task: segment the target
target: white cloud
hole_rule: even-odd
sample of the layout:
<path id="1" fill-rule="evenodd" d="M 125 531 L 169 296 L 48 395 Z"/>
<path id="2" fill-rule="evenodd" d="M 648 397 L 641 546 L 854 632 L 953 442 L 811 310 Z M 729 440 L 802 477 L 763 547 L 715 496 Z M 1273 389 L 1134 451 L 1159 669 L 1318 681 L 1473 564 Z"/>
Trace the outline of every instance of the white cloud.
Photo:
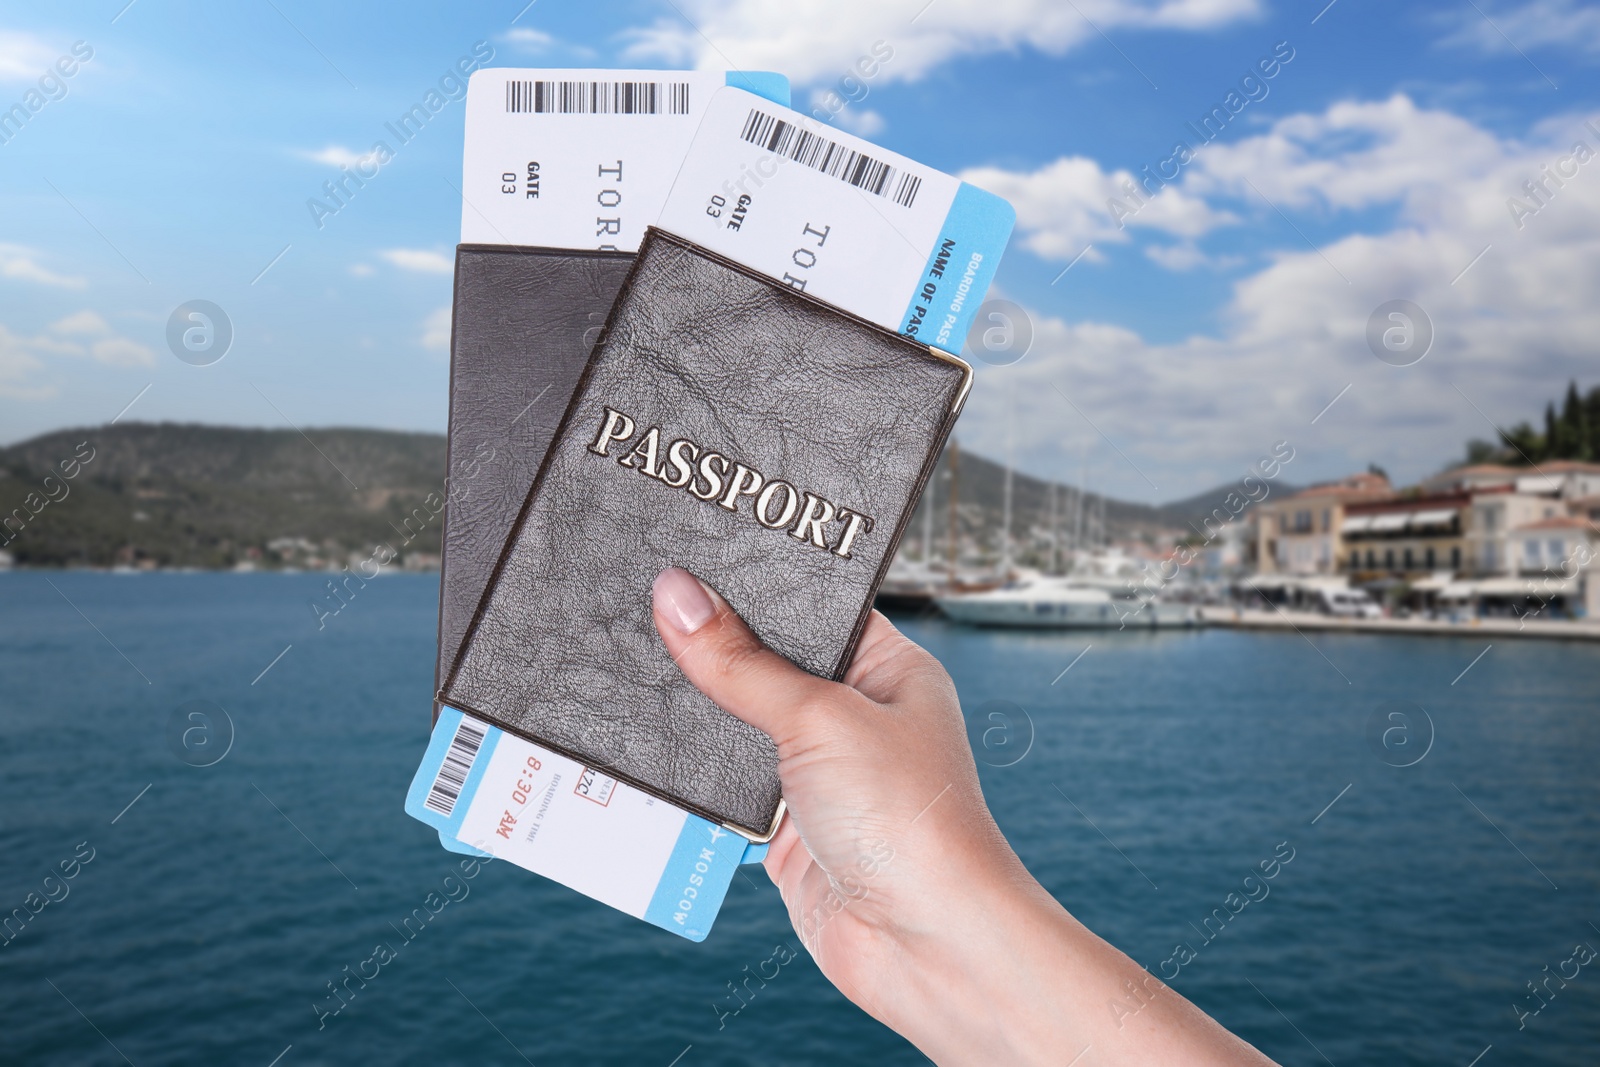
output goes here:
<path id="1" fill-rule="evenodd" d="M 360 152 L 341 145 L 329 145 L 319 150 L 311 151 L 301 151 L 297 153 L 303 158 L 332 167 L 364 168 L 370 170 L 380 162 L 377 151 Z"/>
<path id="2" fill-rule="evenodd" d="M 1516 54 L 1517 48 L 1559 47 L 1574 48 L 1592 53 L 1600 51 L 1600 9 L 1590 5 L 1580 5 L 1569 0 L 1533 0 L 1527 3 L 1502 9 L 1485 4 L 1482 11 L 1467 9 L 1458 13 L 1459 27 L 1447 43 L 1468 45 L 1489 53 Z"/>
<path id="3" fill-rule="evenodd" d="M 1325 214 L 1374 208 L 1393 209 L 1396 221 L 1378 232 L 1350 234 L 1310 249 L 1291 231 L 1267 266 L 1235 283 L 1217 334 L 1157 343 L 1121 326 L 1040 316 L 1032 352 L 1013 368 L 983 368 L 960 428 L 962 443 L 1001 456 L 1011 434 L 1019 464 L 1041 473 L 1076 477 L 1079 445 L 1093 445 L 1099 489 L 1131 497 L 1169 500 L 1243 473 L 1244 466 L 1278 440 L 1288 439 L 1299 452 L 1284 478 L 1300 482 L 1379 462 L 1400 478 L 1415 479 L 1460 456 L 1466 441 L 1539 414 L 1570 378 L 1596 385 L 1595 339 L 1600 327 L 1600 134 L 1573 115 L 1543 123 L 1524 139 L 1501 139 L 1451 114 L 1423 109 L 1400 96 L 1384 102 L 1337 104 L 1322 113 L 1290 116 L 1259 137 L 1204 151 L 1178 189 L 1186 195 L 1250 199 L 1246 177 L 1288 212 Z M 1408 299 L 1425 308 L 1436 333 L 1430 353 L 1416 365 L 1397 369 L 1375 359 L 1364 338 L 1368 320 L 1380 303 Z M 1126 460 L 1054 391 L 1057 387 L 1127 455 Z M 1257 198 L 1252 214 L 1282 232 L 1283 221 Z M 1544 180 L 1543 206 L 1525 195 L 1524 181 Z M 1515 222 L 1507 202 L 1514 196 L 1534 210 Z M 1311 420 L 1348 385 L 1351 389 L 1315 425 Z M 1580 139 L 1594 154 L 1581 164 L 1571 152 Z M 1190 255 L 1166 245 L 1169 260 Z M 1566 172 L 1560 187 L 1546 174 Z"/>
<path id="4" fill-rule="evenodd" d="M 155 353 L 147 346 L 127 338 L 115 337 L 95 341 L 90 347 L 90 352 L 94 361 L 111 366 L 154 366 L 156 362 Z"/>
<path id="5" fill-rule="evenodd" d="M 1073 5 L 1053 0 L 993 0 L 980 4 L 939 0 L 916 14 L 922 0 L 894 5 L 853 0 L 820 0 L 776 8 L 765 0 L 685 0 L 682 13 L 627 32 L 627 56 L 714 68 L 728 67 L 785 71 L 799 85 L 836 79 L 881 40 L 894 52 L 881 66 L 881 76 L 890 80 L 915 80 L 947 60 L 966 55 L 1032 49 L 1059 56 L 1082 42 L 1099 39 L 1091 21 L 1102 30 L 1133 29 L 1206 30 L 1258 14 L 1260 0 L 1079 0 Z"/>
<path id="6" fill-rule="evenodd" d="M 381 257 L 393 265 L 405 270 L 428 273 L 451 274 L 455 268 L 452 259 L 436 251 L 411 249 L 394 249 L 381 252 Z"/>
<path id="7" fill-rule="evenodd" d="M 447 305 L 438 309 L 427 317 L 423 323 L 423 330 L 420 340 L 424 348 L 448 355 L 451 336 L 452 316 L 451 307 Z"/>
<path id="8" fill-rule="evenodd" d="M 67 288 L 82 289 L 86 284 L 85 278 L 60 275 L 38 264 L 34 258 L 37 254 L 34 250 L 18 245 L 0 243 L 0 277 L 10 278 Z"/>
<path id="9" fill-rule="evenodd" d="M 20 32 L 0 30 L 0 82 L 28 82 L 37 80 L 58 57 L 58 53 L 30 34 Z"/>
<path id="10" fill-rule="evenodd" d="M 833 120 L 843 128 L 859 136 L 866 138 L 875 137 L 887 127 L 886 121 L 880 113 L 874 110 L 866 110 L 847 108 L 836 115 Z"/>
<path id="11" fill-rule="evenodd" d="M 808 95 L 813 114 L 820 118 L 831 115 L 830 121 L 842 128 L 864 138 L 874 138 L 886 128 L 887 122 L 878 111 L 860 108 L 860 99 L 853 101 L 845 99 L 829 87 L 818 87 Z"/>
<path id="12" fill-rule="evenodd" d="M 47 334 L 39 334 L 25 341 L 34 354 L 59 355 L 79 358 L 86 357 L 89 353 L 85 343 Z"/>
<path id="13" fill-rule="evenodd" d="M 374 274 L 374 269 L 371 265 L 364 263 L 357 263 L 349 266 L 349 271 L 353 276 L 360 277 L 366 277 Z"/>
<path id="14" fill-rule="evenodd" d="M 1202 196 L 1225 193 L 1242 198 L 1264 195 L 1281 207 L 1317 207 L 1358 210 L 1380 204 L 1401 203 L 1419 217 L 1432 216 L 1439 206 L 1456 198 L 1461 180 L 1489 171 L 1506 159 L 1512 147 L 1453 113 L 1419 108 L 1408 96 L 1398 94 L 1384 101 L 1336 103 L 1321 115 L 1299 114 L 1279 120 L 1264 134 L 1201 149 L 1181 185 L 1186 192 Z"/>
<path id="15" fill-rule="evenodd" d="M 35 400 L 47 398 L 56 392 L 52 387 L 38 384 L 33 380 L 35 375 L 44 365 L 29 349 L 27 342 L 0 324 L 0 396 L 23 400 Z"/>
<path id="16" fill-rule="evenodd" d="M 1241 261 L 1233 257 L 1213 257 L 1206 254 L 1193 242 L 1186 241 L 1171 245 L 1150 245 L 1145 247 L 1144 252 L 1147 257 L 1164 268 L 1175 271 L 1188 271 L 1204 266 L 1223 268 L 1237 265 Z"/>
<path id="17" fill-rule="evenodd" d="M 67 316 L 53 323 L 49 328 L 54 333 L 72 336 L 105 337 L 113 332 L 110 326 L 102 316 L 93 310 L 86 309 Z"/>
<path id="18" fill-rule="evenodd" d="M 1031 172 L 1019 173 L 992 167 L 971 168 L 960 175 L 962 179 L 1010 200 L 1017 212 L 1017 234 L 1022 246 L 1047 259 L 1071 260 L 1090 243 L 1125 243 L 1131 238 L 1126 228 L 1119 227 L 1107 207 L 1112 198 L 1129 199 L 1125 187 L 1135 180 L 1128 171 L 1104 172 L 1096 161 L 1080 156 L 1064 157 Z M 1169 185 L 1149 200 L 1143 208 L 1125 220 L 1127 225 L 1144 227 L 1187 238 L 1200 236 L 1215 228 L 1238 220 L 1230 212 L 1213 209 L 1204 201 Z"/>
<path id="19" fill-rule="evenodd" d="M 526 27 L 516 27 L 503 34 L 501 39 L 516 50 L 529 53 L 539 53 L 548 50 L 557 43 L 553 36 L 543 31 Z"/>
<path id="20" fill-rule="evenodd" d="M 118 334 L 98 312 L 85 308 L 56 320 L 44 332 L 31 336 L 20 335 L 0 323 L 0 395 L 22 399 L 40 399 L 55 395 L 55 386 L 37 379 L 52 362 L 60 359 L 89 360 L 110 367 L 148 367 L 157 364 L 156 354 L 149 346 Z"/>

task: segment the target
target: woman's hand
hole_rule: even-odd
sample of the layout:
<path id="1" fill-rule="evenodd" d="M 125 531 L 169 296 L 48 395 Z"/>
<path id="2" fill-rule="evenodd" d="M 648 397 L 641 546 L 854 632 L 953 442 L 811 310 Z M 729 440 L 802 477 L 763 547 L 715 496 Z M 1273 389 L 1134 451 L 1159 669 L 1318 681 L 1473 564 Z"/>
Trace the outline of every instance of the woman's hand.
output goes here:
<path id="1" fill-rule="evenodd" d="M 953 683 L 938 661 L 873 612 L 843 684 L 811 676 L 763 645 L 719 596 L 682 569 L 669 568 L 654 583 L 655 619 L 664 643 L 683 673 L 720 707 L 774 738 L 787 813 L 765 861 L 797 932 L 821 970 L 847 997 L 941 1063 L 1067 1063 L 1089 1046 L 1098 1046 L 1093 1063 L 1269 1063 L 1073 919 L 1034 881 L 1003 837 L 984 803 Z M 1109 1006 L 1112 999 L 1145 1006 L 1120 1023 Z M 1144 992 L 1139 1000 L 1123 985 L 1137 982 Z"/>

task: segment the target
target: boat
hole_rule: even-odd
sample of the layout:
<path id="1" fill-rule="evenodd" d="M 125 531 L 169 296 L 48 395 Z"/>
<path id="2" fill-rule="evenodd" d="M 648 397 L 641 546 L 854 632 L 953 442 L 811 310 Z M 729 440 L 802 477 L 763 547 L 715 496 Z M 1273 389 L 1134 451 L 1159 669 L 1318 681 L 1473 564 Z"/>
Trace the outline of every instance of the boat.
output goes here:
<path id="1" fill-rule="evenodd" d="M 882 611 L 915 612 L 931 606 L 935 590 L 948 584 L 945 574 L 925 563 L 908 561 L 897 557 L 892 563 L 875 597 L 875 606 Z"/>
<path id="2" fill-rule="evenodd" d="M 1008 582 L 997 588 L 974 592 L 951 592 L 934 596 L 934 602 L 944 614 L 956 622 L 970 625 L 1036 628 L 1115 628 L 1120 624 L 1116 608 L 1110 595 L 1103 590 L 1069 586 L 1059 580 L 1045 579 L 1022 579 Z"/>
<path id="3" fill-rule="evenodd" d="M 1130 582 L 1109 589 L 1104 583 L 1073 576 L 1028 575 L 1013 580 L 992 590 L 938 593 L 932 598 L 942 612 L 956 622 L 969 625 L 1042 629 L 1145 629 L 1200 626 L 1204 622 L 1196 605 L 1166 601 L 1154 596 L 1142 596 Z"/>
<path id="4" fill-rule="evenodd" d="M 1003 578 L 992 572 L 971 571 L 958 569 L 952 581 L 950 570 L 939 564 L 930 565 L 897 557 L 891 565 L 875 597 L 875 606 L 882 611 L 917 612 L 932 608 L 936 595 L 958 592 L 966 593 L 996 589 L 1003 583 Z"/>
<path id="5" fill-rule="evenodd" d="M 1087 515 L 1082 490 L 1077 495 L 1075 548 L 1064 575 L 1047 575 L 1032 569 L 1013 567 L 1011 532 L 1013 473 L 1009 458 L 1005 467 L 999 568 L 995 579 L 976 587 L 958 581 L 936 586 L 928 566 L 896 563 L 906 580 L 883 583 L 893 598 L 928 598 L 951 620 L 966 625 L 1042 629 L 1144 629 L 1200 626 L 1204 621 L 1197 605 L 1162 597 L 1145 584 L 1146 572 L 1140 564 L 1113 546 L 1085 549 L 1084 521 L 1087 516 L 1104 537 L 1104 497 L 1098 501 L 1098 517 Z M 956 542 L 952 536 L 946 575 L 956 575 Z M 923 561 L 931 558 L 931 524 L 924 529 Z M 950 530 L 955 530 L 955 486 L 952 478 Z M 1060 564 L 1059 547 L 1052 545 L 1052 564 Z M 890 568 L 890 580 L 896 577 L 895 567 Z"/>

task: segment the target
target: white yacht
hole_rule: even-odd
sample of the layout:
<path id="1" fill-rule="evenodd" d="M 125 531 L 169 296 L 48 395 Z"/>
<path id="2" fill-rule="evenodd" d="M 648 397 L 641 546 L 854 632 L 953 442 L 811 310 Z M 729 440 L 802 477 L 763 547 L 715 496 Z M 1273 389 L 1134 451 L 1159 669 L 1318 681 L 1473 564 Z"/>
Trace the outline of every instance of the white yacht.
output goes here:
<path id="1" fill-rule="evenodd" d="M 1101 590 L 1067 586 L 1061 579 L 1018 579 L 987 591 L 935 595 L 934 602 L 953 621 L 973 625 L 1042 628 L 1115 628 L 1120 624 L 1116 607 L 1110 595 Z"/>
<path id="2" fill-rule="evenodd" d="M 972 625 L 1007 625 L 1037 629 L 1095 629 L 1102 630 L 1157 629 L 1203 625 L 1198 606 L 1160 597 L 1141 584 L 1141 572 L 1134 561 L 1112 548 L 1080 553 L 1072 561 L 1072 569 L 1061 577 L 1020 569 L 998 589 L 934 593 L 933 601 L 952 620 Z"/>
<path id="3" fill-rule="evenodd" d="M 1158 597 L 1140 594 L 1138 586 L 1127 578 L 1100 573 L 1074 573 L 1060 578 L 1025 572 L 997 588 L 983 591 L 935 593 L 934 602 L 951 620 L 970 625 L 1052 629 L 1140 629 L 1199 626 L 1202 620 L 1196 605 L 1163 601 Z"/>

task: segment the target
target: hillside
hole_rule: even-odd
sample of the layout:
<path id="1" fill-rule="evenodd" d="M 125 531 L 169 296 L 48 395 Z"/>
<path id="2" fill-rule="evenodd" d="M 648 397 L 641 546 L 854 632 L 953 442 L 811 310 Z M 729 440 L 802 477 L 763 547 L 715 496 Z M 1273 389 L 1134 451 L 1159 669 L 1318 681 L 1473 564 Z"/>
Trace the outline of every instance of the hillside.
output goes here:
<path id="1" fill-rule="evenodd" d="M 1178 501 L 1154 506 L 1124 501 L 1089 492 L 1083 499 L 1082 538 L 1092 545 L 1109 540 L 1149 540 L 1176 533 L 1179 537 L 1192 532 L 1191 521 L 1198 525 L 1238 485 L 1232 482 Z M 1050 549 L 1052 528 L 1060 545 L 1070 546 L 1077 535 L 1077 487 L 1016 473 L 1012 480 L 1012 527 L 1016 560 L 1029 565 L 1045 562 Z M 963 557 L 997 558 L 1004 512 L 1004 465 L 961 449 L 956 460 L 959 472 L 958 521 Z M 942 457 L 903 543 L 912 556 L 920 553 L 927 507 L 931 504 L 933 512 L 932 532 L 935 558 L 943 558 L 948 546 L 949 507 L 948 452 Z M 1296 487 L 1277 482 L 1274 493 L 1293 493 Z M 1052 485 L 1056 498 L 1052 514 Z"/>
<path id="2" fill-rule="evenodd" d="M 293 430 L 257 430 L 196 425 L 131 424 L 54 432 L 0 451 L 0 540 L 20 565 L 44 566 L 124 564 L 169 567 L 227 568 L 248 560 L 264 566 L 343 563 L 350 552 L 368 553 L 379 541 L 420 559 L 439 552 L 437 519 L 406 543 L 398 527 L 429 493 L 442 493 L 446 445 L 443 436 L 351 429 L 312 430 L 308 438 Z M 268 544 L 284 537 L 296 542 L 270 551 Z M 74 453 L 93 457 L 74 469 Z"/>
<path id="3" fill-rule="evenodd" d="M 431 493 L 444 494 L 445 440 L 442 435 L 357 429 L 263 430 L 184 424 L 130 424 L 58 431 L 0 450 L 0 546 L 24 566 L 113 566 L 228 568 L 237 565 L 319 567 L 365 558 L 379 542 L 396 548 L 403 566 L 432 566 L 440 549 L 440 522 L 433 518 L 407 541 L 404 521 Z M 997 544 L 1003 511 L 1003 466 L 964 451 L 959 455 L 959 522 L 965 554 L 989 555 Z M 1228 490 L 1224 487 L 1161 508 L 1106 499 L 1103 530 L 1098 521 L 1099 497 L 1086 498 L 1084 528 L 1087 539 L 1139 537 L 1182 528 Z M 1048 545 L 1051 483 L 1019 474 L 1013 479 L 1013 528 L 1023 557 Z M 948 458 L 941 461 L 932 496 L 933 531 L 942 556 L 948 533 Z M 1056 487 L 1057 528 L 1068 543 L 1074 531 L 1076 488 Z M 919 546 L 923 528 L 919 509 L 906 543 Z"/>

